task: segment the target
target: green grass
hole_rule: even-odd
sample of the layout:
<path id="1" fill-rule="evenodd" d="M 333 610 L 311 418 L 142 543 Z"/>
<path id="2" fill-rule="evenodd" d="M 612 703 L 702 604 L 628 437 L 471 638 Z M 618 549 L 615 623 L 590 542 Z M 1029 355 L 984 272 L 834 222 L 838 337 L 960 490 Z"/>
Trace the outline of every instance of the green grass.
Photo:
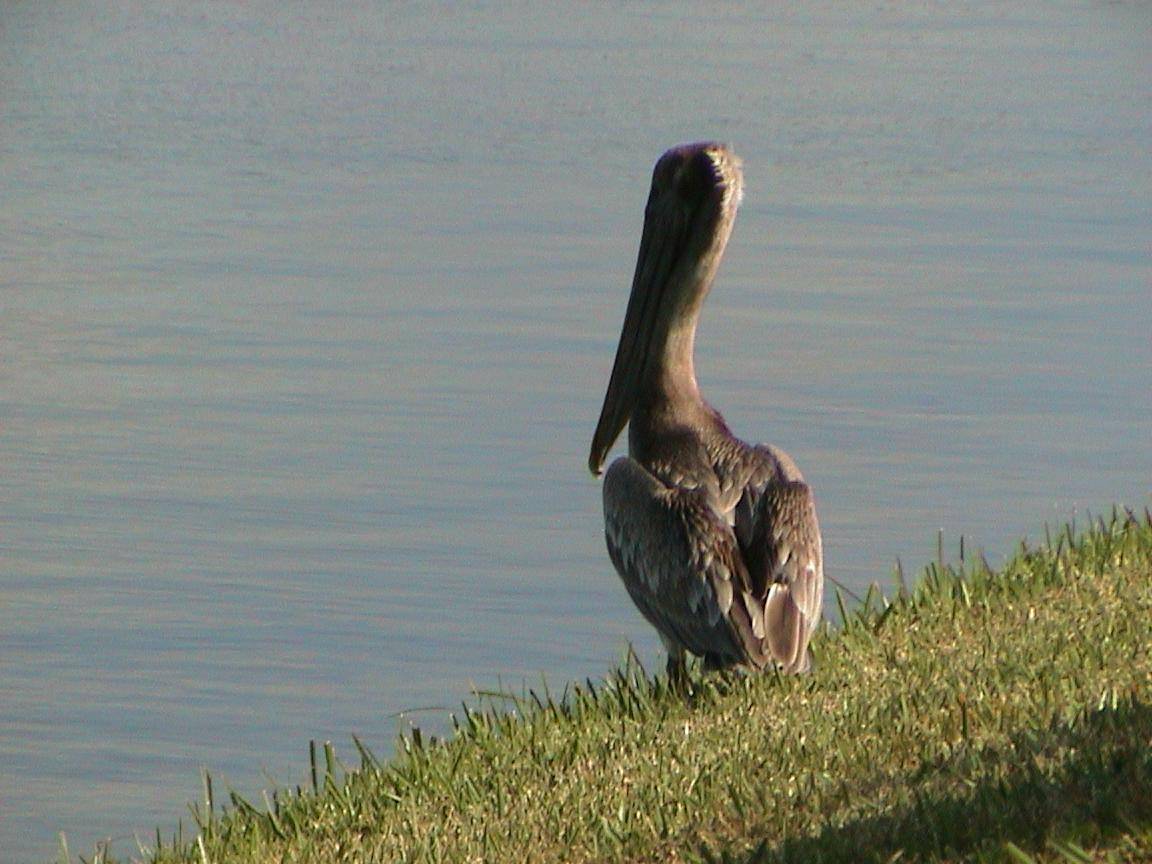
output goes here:
<path id="1" fill-rule="evenodd" d="M 383 763 L 360 746 L 355 769 L 342 768 L 331 747 L 314 748 L 312 785 L 250 803 L 233 794 L 222 803 L 207 781 L 205 801 L 196 807 L 197 833 L 138 853 L 157 862 L 514 861 L 878 862 L 983 860 L 1011 862 L 1152 861 L 1152 519 L 1116 514 L 1078 535 L 1069 528 L 1038 549 L 1024 549 L 998 573 L 970 560 L 964 567 L 932 565 L 916 587 L 889 601 L 876 595 L 815 641 L 816 671 L 808 677 L 694 675 L 695 693 L 687 700 L 632 664 L 604 683 L 570 688 L 560 695 L 493 696 L 485 706 L 462 709 L 450 741 L 402 738 L 395 758 Z"/>

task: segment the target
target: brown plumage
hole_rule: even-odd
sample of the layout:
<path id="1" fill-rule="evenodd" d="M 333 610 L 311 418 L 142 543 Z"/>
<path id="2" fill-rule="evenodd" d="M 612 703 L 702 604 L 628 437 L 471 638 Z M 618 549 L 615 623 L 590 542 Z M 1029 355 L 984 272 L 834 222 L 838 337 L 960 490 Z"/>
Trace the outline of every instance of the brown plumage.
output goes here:
<path id="1" fill-rule="evenodd" d="M 599 475 L 607 452 L 627 423 L 630 455 L 615 459 L 604 476 L 605 531 L 609 554 L 633 601 L 660 635 L 669 655 L 669 675 L 682 676 L 686 652 L 702 657 L 708 667 L 746 666 L 800 672 L 809 668 L 808 642 L 820 616 L 823 588 L 821 539 L 812 494 L 792 459 L 777 447 L 747 444 L 732 435 L 720 414 L 701 398 L 694 373 L 693 349 L 698 316 L 723 254 L 742 195 L 740 160 L 724 145 L 705 143 L 677 147 L 662 155 L 654 170 L 637 265 L 617 353 L 589 459 L 590 471 Z"/>

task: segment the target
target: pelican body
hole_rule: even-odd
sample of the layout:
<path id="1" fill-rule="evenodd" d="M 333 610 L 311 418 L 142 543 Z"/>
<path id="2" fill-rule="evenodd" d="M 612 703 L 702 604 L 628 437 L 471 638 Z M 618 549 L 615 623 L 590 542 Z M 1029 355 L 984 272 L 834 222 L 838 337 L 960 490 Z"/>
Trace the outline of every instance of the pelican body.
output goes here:
<path id="1" fill-rule="evenodd" d="M 606 542 L 611 559 L 636 606 L 658 632 L 668 653 L 668 676 L 683 677 L 687 653 L 701 657 L 708 668 L 739 666 L 801 673 L 809 668 L 808 642 L 821 614 L 823 587 L 822 544 L 812 493 L 792 459 L 776 446 L 746 444 L 731 433 L 721 415 L 701 397 L 694 371 L 694 342 L 699 314 L 724 252 L 742 196 L 741 161 L 724 144 L 700 143 L 669 149 L 655 165 L 634 278 L 614 364 L 588 459 L 591 472 L 600 475 L 608 451 L 628 424 L 628 454 L 610 463 L 603 481 Z"/>

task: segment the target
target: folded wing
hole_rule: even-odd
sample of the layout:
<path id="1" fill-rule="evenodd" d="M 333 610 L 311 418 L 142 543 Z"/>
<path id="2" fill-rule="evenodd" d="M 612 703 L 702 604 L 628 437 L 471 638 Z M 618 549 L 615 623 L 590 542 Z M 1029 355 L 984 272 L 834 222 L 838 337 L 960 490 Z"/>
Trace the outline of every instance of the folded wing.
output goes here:
<path id="1" fill-rule="evenodd" d="M 761 667 L 773 661 L 787 672 L 803 671 L 808 667 L 807 644 L 819 615 L 822 596 L 822 572 L 819 533 L 811 494 L 804 482 L 772 482 L 760 489 L 747 489 L 734 518 L 746 523 L 733 526 L 704 489 L 665 484 L 630 457 L 620 457 L 608 468 L 604 481 L 606 541 L 612 561 L 635 604 L 668 644 L 702 657 L 708 665 L 720 667 L 739 664 Z"/>

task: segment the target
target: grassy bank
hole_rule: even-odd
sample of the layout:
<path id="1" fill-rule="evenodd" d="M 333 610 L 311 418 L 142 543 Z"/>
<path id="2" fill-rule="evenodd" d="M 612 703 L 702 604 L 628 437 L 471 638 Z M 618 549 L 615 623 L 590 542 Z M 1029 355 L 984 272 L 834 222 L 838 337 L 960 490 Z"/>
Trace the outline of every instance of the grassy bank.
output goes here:
<path id="1" fill-rule="evenodd" d="M 1038 549 L 1024 550 L 997 573 L 971 561 L 965 569 L 933 566 L 913 590 L 847 614 L 844 628 L 816 640 L 816 673 L 804 678 L 704 676 L 690 702 L 631 669 L 602 684 L 499 704 L 500 711 L 462 711 L 454 739 L 441 743 L 405 738 L 394 761 L 381 762 L 362 749 L 355 770 L 342 769 L 328 747 L 314 753 L 312 786 L 254 804 L 210 791 L 198 809 L 198 836 L 144 851 L 145 860 L 203 862 L 461 861 L 1018 861 L 1149 861 L 1152 850 L 1152 522 L 1122 515 L 1076 536 L 1068 529 Z"/>

